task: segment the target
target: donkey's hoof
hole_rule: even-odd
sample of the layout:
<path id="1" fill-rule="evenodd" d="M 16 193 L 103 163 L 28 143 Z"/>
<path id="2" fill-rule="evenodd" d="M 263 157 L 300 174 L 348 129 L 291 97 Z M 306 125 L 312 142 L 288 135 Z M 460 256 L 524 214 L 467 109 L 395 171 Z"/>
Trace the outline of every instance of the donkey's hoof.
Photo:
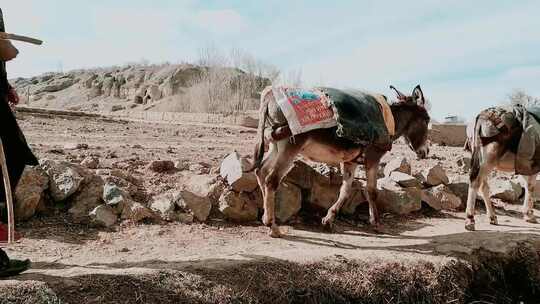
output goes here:
<path id="1" fill-rule="evenodd" d="M 270 227 L 272 226 L 273 220 L 274 219 L 269 218 L 266 213 L 264 215 L 263 213 L 262 221 L 265 226 Z"/>
<path id="2" fill-rule="evenodd" d="M 493 225 L 498 225 L 498 220 L 496 216 L 492 216 L 494 217 L 490 217 L 490 224 Z"/>
<path id="3" fill-rule="evenodd" d="M 281 238 L 282 236 L 282 234 L 278 226 L 276 225 L 274 225 L 270 227 L 270 232 L 269 236 L 273 238 Z"/>
<path id="4" fill-rule="evenodd" d="M 533 215 L 530 215 L 526 214 L 528 215 L 524 215 L 524 220 L 529 223 L 537 224 L 538 222 L 537 218 Z"/>
<path id="5" fill-rule="evenodd" d="M 321 222 L 323 227 L 327 230 L 332 231 L 334 226 L 334 219 L 328 216 L 327 216 L 323 218 Z"/>
<path id="6" fill-rule="evenodd" d="M 475 222 L 467 219 L 465 225 L 465 229 L 469 231 L 475 231 Z"/>
<path id="7" fill-rule="evenodd" d="M 384 228 L 385 228 L 383 224 L 379 222 L 372 224 L 372 228 L 374 232 L 379 234 L 384 233 Z"/>

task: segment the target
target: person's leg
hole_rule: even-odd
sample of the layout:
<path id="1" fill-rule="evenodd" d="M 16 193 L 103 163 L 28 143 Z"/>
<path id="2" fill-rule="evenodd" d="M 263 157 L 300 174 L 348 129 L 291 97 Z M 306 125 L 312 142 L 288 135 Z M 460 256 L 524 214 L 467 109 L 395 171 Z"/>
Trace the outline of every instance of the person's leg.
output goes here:
<path id="1" fill-rule="evenodd" d="M 4 94 L 0 94 L 0 120 L 2 123 L 0 130 L 0 137 L 2 141 L 5 153 L 11 186 L 14 191 L 23 172 L 26 165 L 37 165 L 38 163 L 37 159 L 30 149 L 22 132 L 18 125 L 15 117 L 5 98 Z M 1 181 L 2 175 L 0 172 L 0 202 L 6 202 L 4 185 Z M 3 209 L 0 215 L 0 221 L 5 223 L 7 220 L 7 213 Z"/>
<path id="2" fill-rule="evenodd" d="M 10 259 L 4 251 L 0 248 L 0 277 L 7 277 L 14 276 L 18 275 L 27 270 L 31 268 L 31 263 L 29 259 L 24 260 Z"/>

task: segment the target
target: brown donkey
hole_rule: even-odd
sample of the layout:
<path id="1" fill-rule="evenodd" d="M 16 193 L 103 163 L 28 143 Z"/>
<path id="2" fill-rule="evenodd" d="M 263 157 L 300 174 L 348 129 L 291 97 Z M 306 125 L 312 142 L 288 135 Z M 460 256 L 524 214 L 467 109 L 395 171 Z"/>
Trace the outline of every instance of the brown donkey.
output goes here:
<path id="1" fill-rule="evenodd" d="M 465 230 L 475 231 L 475 221 L 474 217 L 476 200 L 479 190 L 485 205 L 490 224 L 497 225 L 498 221 L 490 197 L 490 191 L 488 181 L 489 174 L 496 169 L 500 171 L 514 173 L 516 172 L 516 155 L 523 132 L 522 124 L 516 119 L 514 112 L 505 108 L 495 107 L 484 110 L 478 115 L 474 124 L 467 126 L 467 142 L 464 149 L 471 151 L 472 155 L 470 178 L 466 211 L 466 217 Z M 520 175 L 527 186 L 522 210 L 524 220 L 531 223 L 538 223 L 533 213 L 533 207 L 534 201 L 533 196 L 538 170 L 534 170 L 535 174 L 527 175 Z"/>
<path id="2" fill-rule="evenodd" d="M 343 178 L 338 199 L 328 211 L 322 222 L 323 226 L 331 227 L 336 216 L 350 194 L 355 171 L 358 165 L 363 163 L 365 167 L 367 178 L 366 196 L 369 202 L 370 218 L 370 223 L 379 229 L 380 219 L 377 206 L 377 176 L 380 160 L 387 150 L 373 145 L 364 146 L 336 136 L 336 128 L 317 129 L 291 137 L 289 133 L 280 136 L 281 131 L 288 128 L 287 122 L 272 93 L 271 88 L 266 88 L 261 95 L 261 102 L 259 114 L 259 133 L 260 139 L 255 148 L 254 167 L 263 196 L 264 206 L 263 224 L 271 228 L 271 236 L 276 237 L 280 236 L 279 228 L 276 223 L 274 211 L 275 193 L 279 185 L 290 169 L 293 162 L 298 154 L 312 161 L 340 166 Z M 412 150 L 414 150 L 419 158 L 426 158 L 429 152 L 428 129 L 430 118 L 425 106 L 425 99 L 420 86 L 415 86 L 411 96 L 407 96 L 392 87 L 396 91 L 398 100 L 389 106 L 395 121 L 395 134 L 391 140 L 404 136 Z M 264 158 L 266 139 L 270 144 L 268 157 Z"/>

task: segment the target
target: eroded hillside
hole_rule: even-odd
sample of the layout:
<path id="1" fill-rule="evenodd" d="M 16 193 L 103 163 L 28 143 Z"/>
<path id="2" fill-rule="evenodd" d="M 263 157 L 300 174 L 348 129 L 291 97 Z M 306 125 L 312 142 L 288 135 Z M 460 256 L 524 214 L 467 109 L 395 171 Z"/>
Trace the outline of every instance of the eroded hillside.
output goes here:
<path id="1" fill-rule="evenodd" d="M 161 65 L 129 65 L 125 66 L 72 71 L 65 73 L 47 73 L 36 77 L 15 79 L 10 82 L 16 88 L 24 103 L 37 107 L 100 112 L 131 110 L 149 110 L 169 112 L 216 112 L 223 113 L 254 109 L 257 105 L 258 92 L 269 83 L 268 79 L 236 68 L 199 66 L 190 64 L 165 64 Z"/>

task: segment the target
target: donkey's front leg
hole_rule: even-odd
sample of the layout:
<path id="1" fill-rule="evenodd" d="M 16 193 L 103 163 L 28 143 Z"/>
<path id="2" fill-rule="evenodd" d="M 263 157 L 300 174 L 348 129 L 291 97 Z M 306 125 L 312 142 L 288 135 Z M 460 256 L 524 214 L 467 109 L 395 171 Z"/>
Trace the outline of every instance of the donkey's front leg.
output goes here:
<path id="1" fill-rule="evenodd" d="M 534 201 L 534 197 L 533 195 L 535 190 L 537 174 L 530 176 L 522 176 L 526 183 L 526 190 L 523 207 L 523 216 L 525 221 L 531 223 L 537 223 L 537 219 L 534 215 L 533 207 Z"/>
<path id="2" fill-rule="evenodd" d="M 365 154 L 365 167 L 367 179 L 366 191 L 366 197 L 368 201 L 369 205 L 370 219 L 370 224 L 373 225 L 376 230 L 382 229 L 377 204 L 378 193 L 377 190 L 377 181 L 380 159 L 384 153 L 376 150 L 367 150 Z"/>
<path id="3" fill-rule="evenodd" d="M 343 177 L 343 179 L 338 199 L 328 211 L 326 216 L 322 220 L 322 224 L 327 227 L 331 229 L 334 221 L 336 217 L 343 205 L 349 197 L 351 192 L 352 184 L 354 178 L 354 174 L 357 167 L 357 163 L 341 163 L 341 170 Z"/>

